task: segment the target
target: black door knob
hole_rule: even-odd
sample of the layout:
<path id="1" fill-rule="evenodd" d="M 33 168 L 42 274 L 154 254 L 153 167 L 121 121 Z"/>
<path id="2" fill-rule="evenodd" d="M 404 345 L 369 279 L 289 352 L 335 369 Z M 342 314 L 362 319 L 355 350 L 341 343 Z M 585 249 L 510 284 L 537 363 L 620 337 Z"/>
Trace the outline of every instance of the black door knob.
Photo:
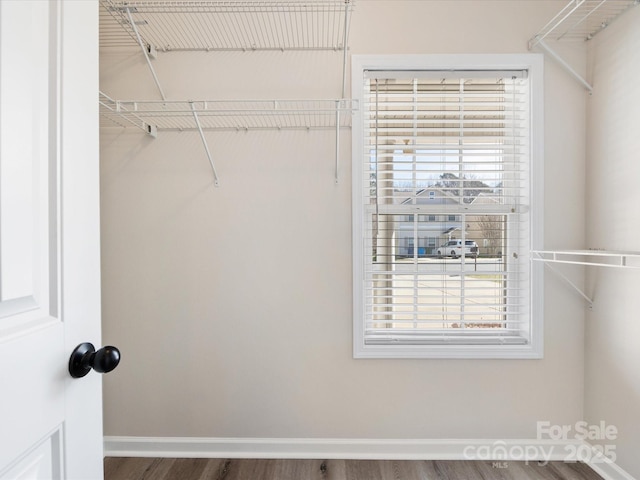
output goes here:
<path id="1" fill-rule="evenodd" d="M 102 373 L 107 373 L 116 368 L 120 361 L 120 352 L 116 347 L 110 346 L 106 346 L 96 351 L 94 346 L 90 343 L 82 343 L 75 348 L 71 355 L 69 362 L 69 373 L 74 378 L 78 378 L 83 377 L 89 373 L 92 368 L 97 372 Z"/>

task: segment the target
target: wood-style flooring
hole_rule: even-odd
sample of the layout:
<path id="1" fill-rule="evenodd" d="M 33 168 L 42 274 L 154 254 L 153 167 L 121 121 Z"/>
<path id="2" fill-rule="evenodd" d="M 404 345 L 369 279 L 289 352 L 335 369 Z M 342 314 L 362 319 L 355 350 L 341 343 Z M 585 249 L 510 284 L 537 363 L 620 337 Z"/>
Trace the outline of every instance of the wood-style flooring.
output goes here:
<path id="1" fill-rule="evenodd" d="M 477 480 L 603 480 L 600 476 L 583 463 L 550 462 L 546 465 L 520 462 L 458 461 L 339 460 L 283 460 L 261 459 L 188 459 L 158 458 L 114 458 L 105 458 L 105 480 Z"/>

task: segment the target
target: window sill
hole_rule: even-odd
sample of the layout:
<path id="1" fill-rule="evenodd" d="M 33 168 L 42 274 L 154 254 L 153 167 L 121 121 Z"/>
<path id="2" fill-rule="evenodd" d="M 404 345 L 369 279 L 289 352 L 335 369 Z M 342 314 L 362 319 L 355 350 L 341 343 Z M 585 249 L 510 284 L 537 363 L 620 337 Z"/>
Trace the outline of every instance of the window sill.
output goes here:
<path id="1" fill-rule="evenodd" d="M 529 343 L 523 344 L 481 345 L 454 345 L 450 344 L 430 345 L 354 345 L 354 359 L 539 359 L 543 358 L 543 350 L 541 344 L 538 349 Z"/>

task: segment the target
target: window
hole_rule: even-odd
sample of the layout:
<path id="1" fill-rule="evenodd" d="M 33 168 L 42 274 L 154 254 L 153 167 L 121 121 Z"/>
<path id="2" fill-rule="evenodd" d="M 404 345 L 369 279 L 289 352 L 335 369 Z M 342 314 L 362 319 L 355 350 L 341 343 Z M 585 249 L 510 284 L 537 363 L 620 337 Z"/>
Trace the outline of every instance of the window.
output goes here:
<path id="1" fill-rule="evenodd" d="M 539 54 L 519 55 L 461 56 L 353 56 L 353 95 L 361 106 L 353 122 L 354 357 L 443 358 L 538 358 L 542 356 L 542 265 L 530 263 L 530 251 L 540 246 L 542 237 L 542 136 L 541 120 L 542 64 Z M 429 238 L 428 247 L 413 248 L 421 238 Z"/>

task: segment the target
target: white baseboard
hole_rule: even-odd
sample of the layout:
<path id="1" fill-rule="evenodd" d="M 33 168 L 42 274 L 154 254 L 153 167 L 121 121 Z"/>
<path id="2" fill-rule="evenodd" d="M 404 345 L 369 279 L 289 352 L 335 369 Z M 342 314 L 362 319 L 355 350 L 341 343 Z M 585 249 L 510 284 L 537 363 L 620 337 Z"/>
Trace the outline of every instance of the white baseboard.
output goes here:
<path id="1" fill-rule="evenodd" d="M 567 446 L 579 444 L 573 441 L 531 440 L 454 439 L 448 440 L 412 439 L 370 439 L 244 438 L 147 437 L 104 437 L 105 456 L 113 456 L 201 458 L 269 458 L 292 459 L 373 459 L 424 460 L 491 460 L 496 461 L 519 460 L 539 461 L 564 459 Z"/>
<path id="2" fill-rule="evenodd" d="M 607 458 L 600 452 L 587 442 L 583 442 L 591 449 L 592 454 L 586 463 L 597 473 L 606 480 L 636 480 L 635 478 L 620 467 L 614 462 L 611 459 Z"/>
<path id="3" fill-rule="evenodd" d="M 602 456 L 587 443 L 581 441 L 522 439 L 515 440 L 471 439 L 414 439 L 324 439 L 302 438 L 226 438 L 174 437 L 134 437 L 108 436 L 104 438 L 104 456 L 184 458 L 262 458 L 285 459 L 369 459 L 392 460 L 483 460 L 500 462 L 507 461 L 574 461 L 581 459 L 606 480 L 636 480 L 609 459 Z M 579 448 L 581 453 L 575 458 Z"/>

